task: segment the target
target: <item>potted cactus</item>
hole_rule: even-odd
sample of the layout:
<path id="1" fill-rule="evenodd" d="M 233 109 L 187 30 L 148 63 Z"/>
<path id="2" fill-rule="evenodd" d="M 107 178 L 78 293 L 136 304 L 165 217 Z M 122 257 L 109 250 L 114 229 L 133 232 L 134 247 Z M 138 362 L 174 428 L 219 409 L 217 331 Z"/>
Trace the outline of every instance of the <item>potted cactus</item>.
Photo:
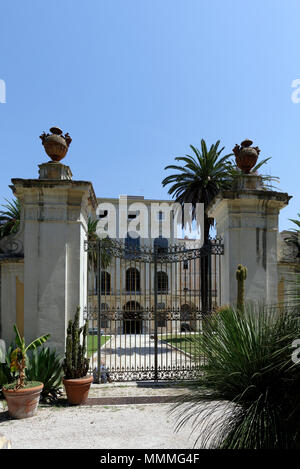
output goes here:
<path id="1" fill-rule="evenodd" d="M 86 353 L 86 341 L 88 329 L 88 320 L 81 328 L 79 325 L 79 314 L 80 308 L 78 307 L 73 321 L 69 320 L 67 331 L 65 359 L 64 362 L 63 367 L 65 375 L 63 381 L 69 403 L 75 405 L 83 404 L 87 400 L 90 387 L 93 380 L 93 376 L 87 376 L 89 365 L 89 360 L 85 357 Z M 82 344 L 81 341 L 81 333 L 82 335 Z"/>
<path id="2" fill-rule="evenodd" d="M 47 341 L 50 335 L 44 335 L 36 339 L 27 346 L 26 347 L 24 338 L 22 338 L 16 325 L 13 326 L 16 333 L 16 337 L 15 341 L 17 346 L 15 350 L 11 353 L 10 360 L 10 368 L 12 373 L 16 373 L 18 377 L 15 382 L 4 385 L 2 391 L 7 402 L 9 415 L 14 418 L 20 419 L 33 416 L 36 412 L 38 406 L 40 395 L 44 386 L 42 382 L 27 381 L 25 373 L 28 358 L 27 357 L 27 352 L 35 349 Z"/>

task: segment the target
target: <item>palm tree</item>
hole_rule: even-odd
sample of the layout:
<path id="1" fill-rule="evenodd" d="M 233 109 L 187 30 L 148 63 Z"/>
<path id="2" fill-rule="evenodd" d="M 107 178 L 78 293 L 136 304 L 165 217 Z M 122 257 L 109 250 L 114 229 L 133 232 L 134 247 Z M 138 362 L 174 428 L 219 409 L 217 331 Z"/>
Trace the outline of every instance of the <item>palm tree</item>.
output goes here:
<path id="1" fill-rule="evenodd" d="M 183 221 L 184 207 L 185 203 L 192 203 L 192 220 L 196 219 L 196 203 L 203 203 L 204 207 L 204 228 L 203 239 L 206 246 L 209 242 L 209 231 L 214 222 L 214 220 L 208 216 L 207 210 L 210 203 L 220 190 L 229 188 L 232 180 L 233 163 L 229 160 L 232 154 L 221 155 L 224 148 L 219 149 L 220 140 L 213 144 L 208 151 L 206 143 L 202 138 L 201 143 L 201 150 L 190 144 L 194 156 L 189 155 L 175 158 L 176 161 L 183 162 L 184 166 L 174 165 L 168 165 L 164 169 L 175 169 L 177 173 L 170 175 L 163 179 L 162 184 L 164 186 L 171 184 L 168 193 L 174 197 L 176 202 L 180 204 L 182 209 L 182 228 L 184 225 Z M 208 260 L 206 256 L 201 263 L 201 283 L 202 311 L 205 313 L 208 309 Z"/>
<path id="2" fill-rule="evenodd" d="M 93 218 L 89 215 L 88 222 L 88 240 L 91 244 L 90 249 L 88 253 L 88 257 L 89 267 L 94 269 L 95 272 L 97 268 L 97 260 L 98 256 L 97 247 L 97 241 L 99 241 L 99 238 L 96 232 L 98 220 Z M 101 269 L 106 269 L 110 265 L 111 259 L 111 255 L 109 249 L 111 246 L 111 241 L 108 237 L 101 240 L 100 246 L 101 260 Z"/>
<path id="3" fill-rule="evenodd" d="M 182 166 L 176 165 L 168 165 L 164 169 L 175 169 L 177 173 L 170 175 L 163 179 L 162 186 L 172 185 L 167 192 L 174 197 L 175 201 L 181 205 L 183 217 L 184 212 L 183 208 L 185 203 L 192 203 L 192 220 L 196 220 L 196 203 L 204 203 L 204 228 L 203 239 L 205 245 L 209 244 L 209 232 L 214 223 L 214 219 L 208 216 L 208 208 L 210 204 L 219 191 L 232 188 L 233 182 L 235 178 L 241 175 L 241 170 L 238 169 L 234 161 L 229 158 L 234 154 L 228 154 L 221 156 L 224 148 L 219 149 L 220 139 L 208 149 L 205 140 L 201 139 L 201 150 L 190 144 L 193 154 L 175 158 L 175 160 L 184 163 Z M 201 264 L 201 293 L 203 301 L 202 310 L 207 311 L 208 287 L 208 267 L 207 258 L 204 258 Z M 262 180 L 264 189 L 272 188 L 270 181 L 278 181 L 278 177 L 263 175 Z M 255 173 L 271 158 L 266 158 L 258 163 L 252 170 L 251 173 Z M 183 226 L 183 218 L 182 219 L 182 228 Z"/>
<path id="4" fill-rule="evenodd" d="M 186 163 L 182 166 L 174 165 L 167 165 L 164 170 L 173 169 L 179 171 L 175 174 L 170 175 L 163 179 L 162 184 L 164 188 L 167 185 L 172 184 L 167 192 L 174 197 L 176 202 L 180 204 L 183 210 L 184 203 L 192 203 L 192 220 L 196 219 L 196 203 L 204 203 L 204 244 L 208 242 L 210 227 L 214 225 L 214 220 L 208 217 L 207 210 L 208 206 L 220 190 L 231 189 L 234 179 L 242 174 L 240 169 L 236 165 L 234 161 L 230 159 L 233 153 L 221 156 L 225 147 L 219 149 L 220 139 L 208 149 L 205 140 L 201 139 L 201 150 L 190 144 L 194 156 L 188 155 L 184 157 L 176 157 L 175 160 L 181 162 Z M 269 183 L 273 181 L 278 182 L 279 178 L 268 175 L 262 175 L 262 180 L 264 189 L 269 189 L 274 187 Z M 251 174 L 257 173 L 258 170 L 271 159 L 270 157 L 260 161 L 251 171 Z"/>
<path id="5" fill-rule="evenodd" d="M 20 224 L 20 217 L 21 207 L 20 203 L 18 199 L 13 199 L 11 202 L 6 199 L 7 204 L 1 205 L 7 210 L 0 210 L 0 238 L 4 237 L 17 232 L 19 228 Z"/>
<path id="6" fill-rule="evenodd" d="M 191 145 L 190 146 L 193 152 L 193 156 L 189 155 L 175 158 L 176 161 L 183 162 L 184 166 L 174 165 L 169 165 L 165 167 L 166 170 L 171 169 L 176 169 L 178 173 L 170 175 L 163 179 L 162 184 L 164 186 L 171 184 L 168 193 L 174 197 L 175 201 L 181 205 L 183 214 L 183 207 L 185 203 L 192 203 L 192 221 L 196 216 L 196 203 L 204 203 L 204 244 L 207 244 L 209 237 L 209 232 L 210 228 L 213 224 L 213 219 L 208 217 L 207 210 L 210 203 L 220 190 L 229 188 L 231 180 L 230 173 L 232 166 L 230 159 L 232 154 L 221 155 L 224 148 L 219 149 L 220 140 L 213 144 L 208 151 L 206 143 L 202 138 L 201 143 L 201 150 Z"/>

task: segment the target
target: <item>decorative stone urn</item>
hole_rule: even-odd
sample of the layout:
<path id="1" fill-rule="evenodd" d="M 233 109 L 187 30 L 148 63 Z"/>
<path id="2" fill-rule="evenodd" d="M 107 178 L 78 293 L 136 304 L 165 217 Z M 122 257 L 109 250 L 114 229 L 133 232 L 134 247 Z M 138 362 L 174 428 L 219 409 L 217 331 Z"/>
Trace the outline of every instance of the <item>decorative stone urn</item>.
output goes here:
<path id="1" fill-rule="evenodd" d="M 237 166 L 241 169 L 244 174 L 249 174 L 251 170 L 255 165 L 257 161 L 260 150 L 258 147 L 250 147 L 253 143 L 251 140 L 247 139 L 242 142 L 240 147 L 237 143 L 233 149 L 233 153 L 235 154 Z"/>
<path id="2" fill-rule="evenodd" d="M 43 132 L 40 137 L 43 145 L 48 156 L 54 161 L 58 162 L 63 159 L 66 155 L 70 144 L 72 140 L 67 132 L 63 137 L 63 133 L 61 129 L 57 127 L 51 127 L 50 130 L 51 134 Z"/>

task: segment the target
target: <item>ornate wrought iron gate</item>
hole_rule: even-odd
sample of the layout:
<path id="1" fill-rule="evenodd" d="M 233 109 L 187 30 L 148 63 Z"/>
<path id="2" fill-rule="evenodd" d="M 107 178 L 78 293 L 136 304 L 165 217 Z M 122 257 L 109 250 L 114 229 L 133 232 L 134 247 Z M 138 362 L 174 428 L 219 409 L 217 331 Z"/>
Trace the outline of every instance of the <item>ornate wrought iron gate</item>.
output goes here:
<path id="1" fill-rule="evenodd" d="M 194 339 L 201 334 L 203 317 L 219 305 L 221 286 L 220 265 L 223 245 L 220 239 L 213 240 L 207 245 L 200 248 L 187 248 L 185 243 L 168 247 L 167 246 L 130 248 L 119 241 L 105 240 L 85 243 L 89 261 L 89 284 L 87 314 L 89 322 L 88 353 L 90 360 L 90 371 L 94 373 L 95 381 L 101 383 L 101 366 L 107 369 L 112 381 L 164 380 L 193 379 L 200 365 L 201 359 L 195 353 Z"/>

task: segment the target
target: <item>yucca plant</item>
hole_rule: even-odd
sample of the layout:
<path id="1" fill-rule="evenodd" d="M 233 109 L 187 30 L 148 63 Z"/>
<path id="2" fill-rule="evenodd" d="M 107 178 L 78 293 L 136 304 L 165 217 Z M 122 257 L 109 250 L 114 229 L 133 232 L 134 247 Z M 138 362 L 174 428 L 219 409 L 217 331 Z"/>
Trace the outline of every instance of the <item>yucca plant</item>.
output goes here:
<path id="1" fill-rule="evenodd" d="M 57 352 L 46 347 L 43 347 L 39 350 L 33 350 L 32 354 L 29 356 L 28 365 L 26 369 L 26 378 L 30 381 L 35 381 L 42 382 L 44 386 L 40 397 L 45 401 L 54 401 L 60 396 L 60 388 L 62 387 L 63 367 L 63 358 Z"/>
<path id="2" fill-rule="evenodd" d="M 20 217 L 21 207 L 20 203 L 18 199 L 13 199 L 11 202 L 6 199 L 7 204 L 1 205 L 6 210 L 0 210 L 0 238 L 4 237 L 17 232 L 19 228 L 20 224 Z"/>
<path id="3" fill-rule="evenodd" d="M 243 314 L 231 308 L 222 310 L 206 321 L 202 336 L 194 339 L 195 358 L 206 357 L 198 378 L 198 385 L 188 397 L 178 402 L 173 410 L 178 417 L 177 429 L 188 422 L 195 439 L 195 445 L 202 447 L 211 447 L 227 449 L 255 449 L 300 448 L 300 365 L 292 362 L 292 342 L 300 336 L 299 312 L 279 312 L 270 308 L 247 306 Z"/>

